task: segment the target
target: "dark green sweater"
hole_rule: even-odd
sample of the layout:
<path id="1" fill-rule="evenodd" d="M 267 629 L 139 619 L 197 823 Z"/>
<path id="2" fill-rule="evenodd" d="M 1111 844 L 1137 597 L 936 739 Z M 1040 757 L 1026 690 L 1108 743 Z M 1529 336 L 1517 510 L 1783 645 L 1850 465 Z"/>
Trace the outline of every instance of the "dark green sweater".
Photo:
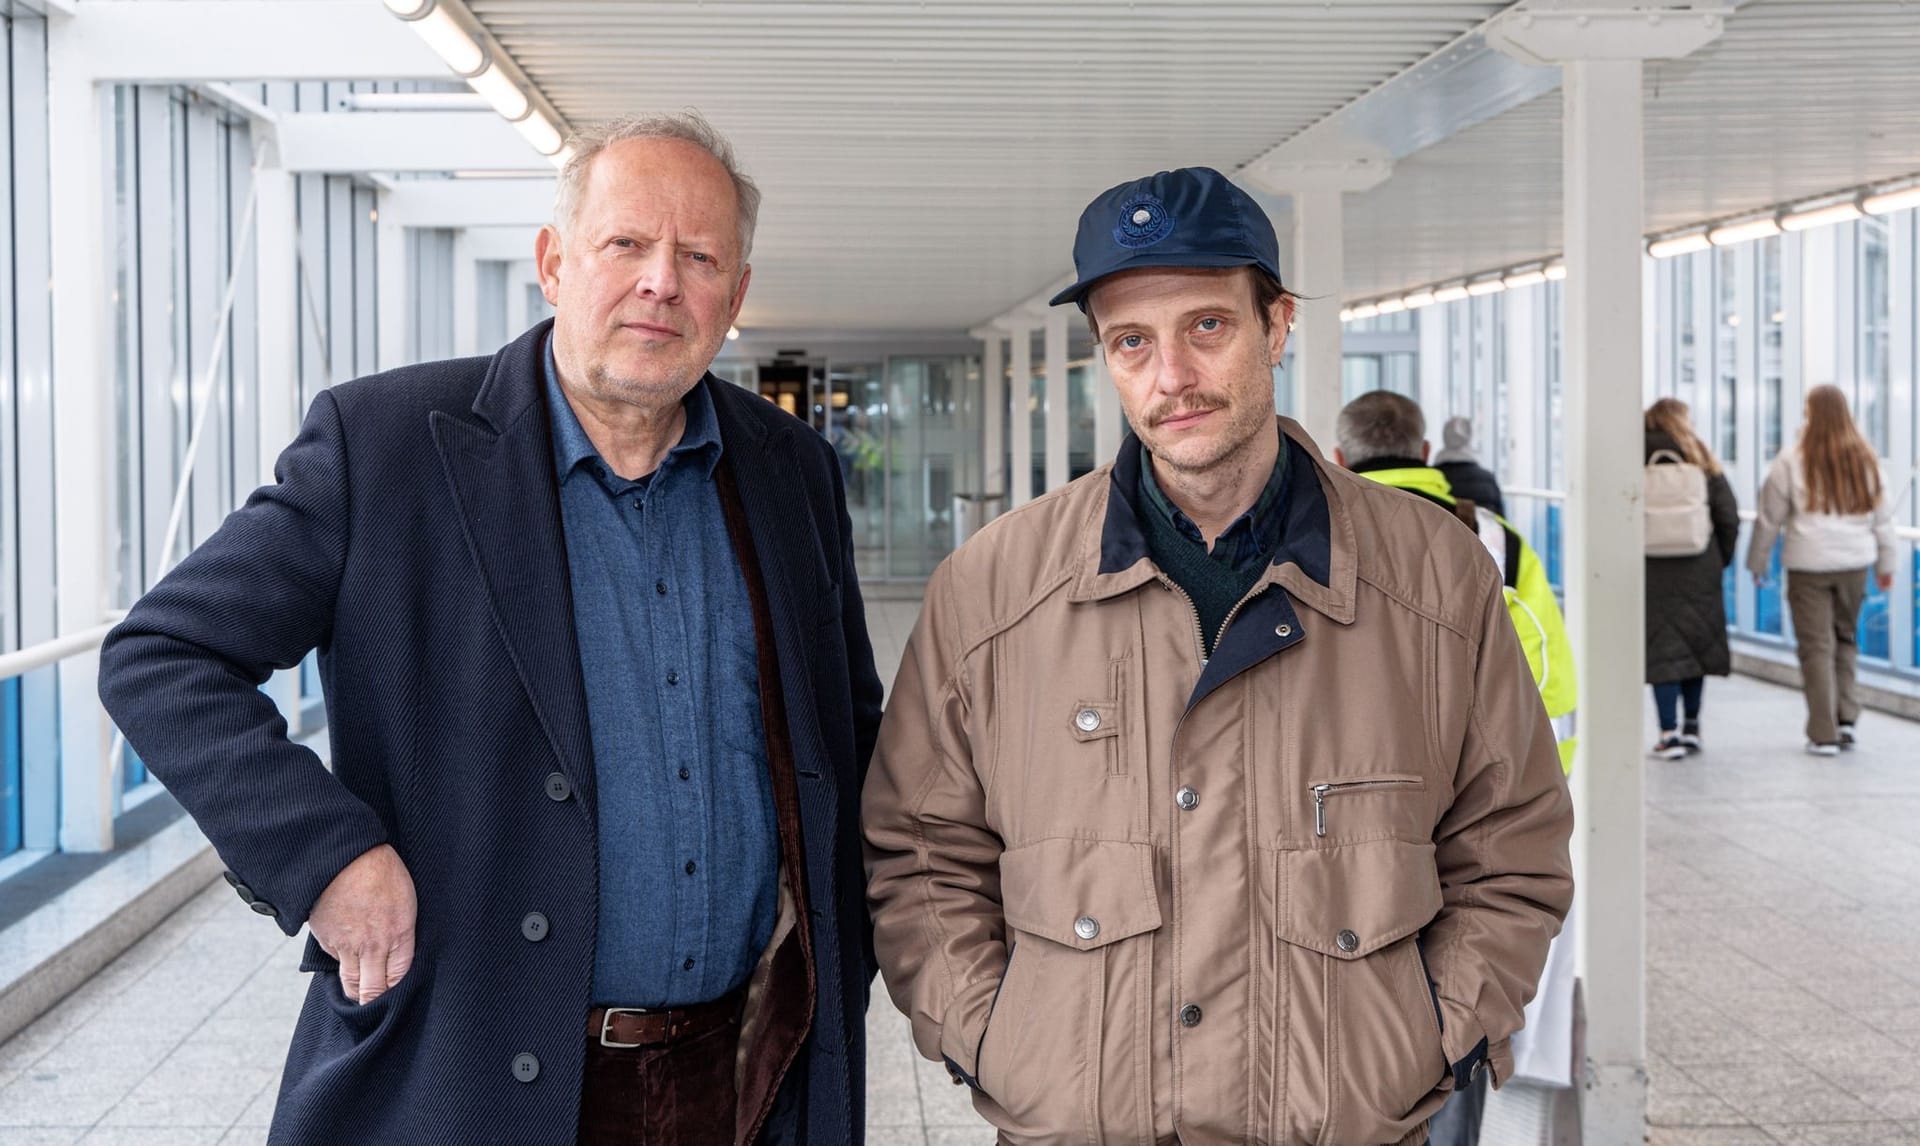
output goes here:
<path id="1" fill-rule="evenodd" d="M 1154 477 L 1150 454 L 1141 451 L 1139 515 L 1153 562 L 1190 597 L 1199 620 L 1204 657 L 1211 658 L 1228 615 L 1260 578 L 1272 554 L 1278 547 L 1284 515 L 1288 443 L 1281 435 L 1279 459 L 1256 504 L 1220 534 L 1210 552 L 1197 526 L 1163 493 Z"/>

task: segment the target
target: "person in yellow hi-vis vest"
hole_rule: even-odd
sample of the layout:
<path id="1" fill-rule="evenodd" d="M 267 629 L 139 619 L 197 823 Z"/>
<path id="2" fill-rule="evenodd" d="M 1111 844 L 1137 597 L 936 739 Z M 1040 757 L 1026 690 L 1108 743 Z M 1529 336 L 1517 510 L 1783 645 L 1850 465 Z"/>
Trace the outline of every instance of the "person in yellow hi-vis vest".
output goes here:
<path id="1" fill-rule="evenodd" d="M 1430 446 L 1425 437 L 1425 418 L 1417 402 L 1389 391 L 1373 391 L 1352 401 L 1338 415 L 1336 461 L 1347 469 L 1441 505 L 1477 534 L 1501 572 L 1507 606 L 1547 713 L 1553 719 L 1563 771 L 1571 772 L 1575 743 L 1572 725 L 1578 698 L 1573 658 L 1561 611 L 1540 558 L 1513 527 L 1493 511 L 1454 494 L 1446 474 L 1428 464 Z M 1571 912 L 1554 944 L 1535 999 L 1526 1009 L 1527 1024 L 1514 1038 L 1517 1084 L 1563 1088 L 1571 1084 L 1572 939 L 1575 920 Z M 1475 1146 L 1488 1096 L 1484 1078 L 1457 1093 L 1432 1121 L 1430 1146 Z"/>
<path id="2" fill-rule="evenodd" d="M 1573 657 L 1563 617 L 1542 561 L 1514 527 L 1489 509 L 1455 496 L 1445 474 L 1427 463 L 1430 447 L 1425 438 L 1425 419 L 1419 406 L 1408 398 L 1383 389 L 1360 396 L 1342 410 L 1338 418 L 1336 460 L 1346 468 L 1378 482 L 1416 494 L 1453 511 L 1463 524 L 1475 531 L 1501 571 L 1509 611 L 1543 701 L 1557 733 L 1563 770 L 1570 772 L 1575 742 L 1571 733 L 1577 695 Z"/>

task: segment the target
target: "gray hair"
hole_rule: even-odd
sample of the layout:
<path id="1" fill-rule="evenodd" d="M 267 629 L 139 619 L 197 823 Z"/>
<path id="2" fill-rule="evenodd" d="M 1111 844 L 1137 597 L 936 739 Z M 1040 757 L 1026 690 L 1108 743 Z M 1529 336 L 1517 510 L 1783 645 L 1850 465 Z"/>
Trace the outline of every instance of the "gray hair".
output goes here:
<path id="1" fill-rule="evenodd" d="M 1336 434 L 1338 445 L 1350 467 L 1381 458 L 1419 458 L 1425 439 L 1424 416 L 1418 404 L 1403 396 L 1386 390 L 1377 390 L 1362 395 L 1343 408 L 1337 417 Z"/>
<path id="2" fill-rule="evenodd" d="M 750 256 L 761 195 L 756 183 L 739 168 L 731 143 L 698 112 L 690 109 L 680 113 L 639 114 L 617 117 L 576 131 L 567 141 L 572 152 L 559 173 L 554 204 L 555 225 L 563 237 L 570 233 L 591 166 L 600 153 L 614 143 L 639 139 L 667 139 L 688 142 L 706 151 L 725 169 L 733 184 L 739 208 L 738 228 L 741 262 Z"/>

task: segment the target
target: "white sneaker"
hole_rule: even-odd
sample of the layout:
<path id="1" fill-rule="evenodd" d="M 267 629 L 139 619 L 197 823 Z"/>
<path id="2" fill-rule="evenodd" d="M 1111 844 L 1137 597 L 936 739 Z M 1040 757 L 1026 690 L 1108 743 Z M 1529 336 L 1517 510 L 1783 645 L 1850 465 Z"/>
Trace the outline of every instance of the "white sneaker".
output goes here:
<path id="1" fill-rule="evenodd" d="M 1809 741 L 1806 745 L 1806 752 L 1812 755 L 1823 757 L 1833 757 L 1838 755 L 1841 747 L 1836 743 L 1824 743 Z"/>
<path id="2" fill-rule="evenodd" d="M 1857 744 L 1854 724 L 1838 724 L 1839 747 L 1844 750 L 1852 750 Z"/>

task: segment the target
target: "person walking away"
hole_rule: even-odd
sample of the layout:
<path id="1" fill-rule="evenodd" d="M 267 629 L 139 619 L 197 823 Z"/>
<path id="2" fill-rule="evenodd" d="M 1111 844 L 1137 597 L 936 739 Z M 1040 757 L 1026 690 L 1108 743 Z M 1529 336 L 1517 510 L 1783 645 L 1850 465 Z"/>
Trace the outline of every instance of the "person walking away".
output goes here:
<path id="1" fill-rule="evenodd" d="M 1877 454 L 1856 427 L 1843 394 L 1835 385 L 1820 385 L 1807 393 L 1803 423 L 1797 443 L 1774 460 L 1763 485 L 1747 563 L 1757 585 L 1765 579 L 1775 538 L 1782 538 L 1782 563 L 1807 706 L 1806 751 L 1826 758 L 1855 746 L 1859 705 L 1855 694 L 1856 624 L 1870 571 L 1883 591 L 1891 588 L 1895 564 L 1892 519 Z"/>
<path id="2" fill-rule="evenodd" d="M 1691 428 L 1687 404 L 1673 398 L 1661 398 L 1644 415 L 1644 458 L 1647 465 L 1692 465 L 1704 473 L 1712 535 L 1705 549 L 1691 556 L 1647 556 L 1646 561 L 1646 680 L 1653 688 L 1660 732 L 1651 754 L 1672 761 L 1702 751 L 1700 716 L 1705 676 L 1726 676 L 1732 671 L 1725 612 L 1723 571 L 1735 560 L 1739 530 L 1738 507 L 1731 486 L 1711 450 Z"/>
<path id="3" fill-rule="evenodd" d="M 1433 466 L 1445 475 L 1454 497 L 1473 501 L 1504 519 L 1506 515 L 1503 494 L 1495 474 L 1480 462 L 1473 444 L 1474 428 L 1471 419 L 1457 415 L 1448 418 L 1443 425 L 1443 447 L 1433 458 Z"/>

